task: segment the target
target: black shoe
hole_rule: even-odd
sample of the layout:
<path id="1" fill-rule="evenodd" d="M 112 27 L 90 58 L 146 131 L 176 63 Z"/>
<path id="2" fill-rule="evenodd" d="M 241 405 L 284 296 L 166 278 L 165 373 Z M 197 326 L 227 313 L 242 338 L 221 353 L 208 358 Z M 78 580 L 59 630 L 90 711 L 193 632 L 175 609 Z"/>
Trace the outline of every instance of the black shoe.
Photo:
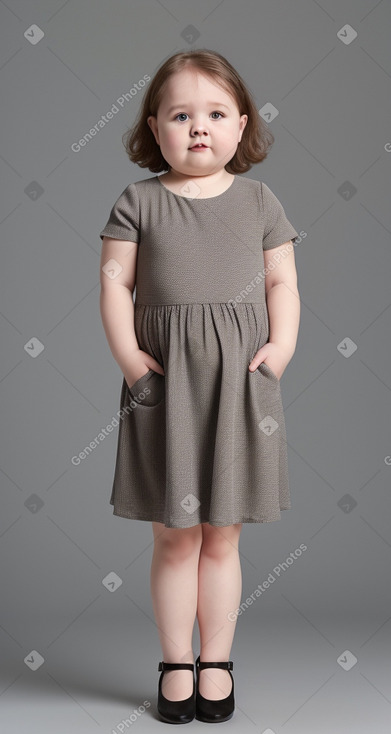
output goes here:
<path id="1" fill-rule="evenodd" d="M 232 718 L 235 709 L 234 690 L 234 680 L 230 671 L 233 669 L 233 661 L 217 662 L 208 662 L 200 661 L 200 656 L 197 657 L 196 664 L 197 679 L 196 682 L 196 708 L 195 717 L 197 720 L 209 723 L 222 722 Z M 232 688 L 230 693 L 226 698 L 214 700 L 208 699 L 202 696 L 199 691 L 199 671 L 205 668 L 220 668 L 229 671 L 232 682 Z"/>
<path id="2" fill-rule="evenodd" d="M 162 679 L 165 671 L 184 669 L 194 671 L 194 664 L 186 663 L 167 663 L 160 661 L 157 669 L 162 672 L 159 679 L 158 694 L 158 710 L 163 720 L 169 723 L 188 723 L 194 719 L 195 713 L 195 684 L 193 675 L 193 692 L 191 696 L 186 699 L 176 701 L 165 698 L 162 692 Z"/>

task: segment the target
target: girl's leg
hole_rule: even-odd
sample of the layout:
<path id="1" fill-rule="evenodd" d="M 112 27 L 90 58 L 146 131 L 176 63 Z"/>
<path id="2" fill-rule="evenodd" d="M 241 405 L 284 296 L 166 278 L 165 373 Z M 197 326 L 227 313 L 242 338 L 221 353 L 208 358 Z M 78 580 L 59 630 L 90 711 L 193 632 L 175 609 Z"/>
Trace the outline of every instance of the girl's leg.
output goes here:
<path id="1" fill-rule="evenodd" d="M 200 661 L 228 661 L 235 631 L 236 621 L 231 621 L 228 615 L 239 607 L 242 590 L 242 579 L 238 547 L 242 523 L 224 527 L 218 527 L 202 523 L 203 540 L 200 555 L 198 575 L 198 605 L 197 612 L 201 644 Z M 231 691 L 232 685 L 229 671 L 208 668 L 200 671 L 199 684 L 200 694 L 209 699 L 215 700 L 227 697 Z"/>
<path id="2" fill-rule="evenodd" d="M 162 523 L 152 522 L 154 538 L 154 549 L 151 568 L 151 593 L 154 612 L 163 654 L 162 659 L 166 662 L 195 662 L 192 648 L 192 637 L 197 605 L 199 555 L 202 541 L 202 528 L 200 524 L 186 529 L 168 528 Z M 162 681 L 162 693 L 168 700 L 180 700 L 190 697 L 193 689 L 193 677 L 190 670 L 165 671 Z"/>

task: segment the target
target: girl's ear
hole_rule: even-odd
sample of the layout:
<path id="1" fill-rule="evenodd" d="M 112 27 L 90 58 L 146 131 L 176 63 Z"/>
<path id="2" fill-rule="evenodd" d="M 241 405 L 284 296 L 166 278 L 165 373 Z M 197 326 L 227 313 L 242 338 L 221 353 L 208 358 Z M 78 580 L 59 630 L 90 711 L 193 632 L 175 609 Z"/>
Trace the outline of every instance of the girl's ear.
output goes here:
<path id="1" fill-rule="evenodd" d="M 158 145 L 160 145 L 158 137 L 157 121 L 156 117 L 151 115 L 147 118 L 147 122 L 153 133 L 156 141 Z"/>
<path id="2" fill-rule="evenodd" d="M 239 141 L 240 142 L 242 138 L 243 132 L 246 126 L 248 120 L 248 116 L 245 114 L 241 116 L 240 125 L 240 131 L 241 133 Z"/>

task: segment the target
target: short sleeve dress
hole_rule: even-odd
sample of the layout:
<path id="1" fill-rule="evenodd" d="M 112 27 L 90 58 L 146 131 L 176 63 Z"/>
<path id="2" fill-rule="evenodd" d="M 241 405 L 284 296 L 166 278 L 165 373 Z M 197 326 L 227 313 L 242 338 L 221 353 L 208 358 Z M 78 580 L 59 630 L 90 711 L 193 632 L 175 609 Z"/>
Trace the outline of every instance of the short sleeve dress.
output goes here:
<path id="1" fill-rule="evenodd" d="M 227 190 L 217 196 L 201 199 L 189 189 L 184 196 L 171 192 L 156 176 L 129 184 L 113 205 L 107 223 L 99 235 L 138 243 L 134 327 L 139 348 L 155 358 L 164 370 L 164 376 L 150 369 L 131 386 L 123 379 L 120 401 L 117 455 L 110 501 L 114 515 L 137 520 L 156 521 L 173 528 L 185 528 L 208 522 L 214 526 L 275 521 L 281 519 L 281 510 L 291 509 L 285 424 L 279 379 L 264 362 L 252 373 L 247 366 L 269 337 L 269 322 L 266 302 L 263 252 L 287 242 L 288 249 L 299 235 L 286 216 L 281 203 L 265 183 L 236 174 Z"/>

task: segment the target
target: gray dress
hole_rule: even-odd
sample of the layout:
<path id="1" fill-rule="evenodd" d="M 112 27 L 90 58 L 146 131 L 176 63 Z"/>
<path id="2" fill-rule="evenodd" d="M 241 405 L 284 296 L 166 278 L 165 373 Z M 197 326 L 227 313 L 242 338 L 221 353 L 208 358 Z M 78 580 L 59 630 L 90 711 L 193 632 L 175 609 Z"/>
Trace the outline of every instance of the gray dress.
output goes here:
<path id="1" fill-rule="evenodd" d="M 129 184 L 114 204 L 106 225 L 99 235 L 138 243 L 134 326 L 139 348 L 154 357 L 163 368 L 164 376 L 150 369 L 130 387 L 123 378 L 120 400 L 119 434 L 111 499 L 114 515 L 138 520 L 162 522 L 166 527 L 185 528 L 206 522 L 218 527 L 238 523 L 269 522 L 281 519 L 280 510 L 291 509 L 285 425 L 279 379 L 264 362 L 252 373 L 247 366 L 269 337 L 269 324 L 265 293 L 263 252 L 298 237 L 281 204 L 265 183 L 237 175 L 224 193 L 207 199 L 191 198 L 171 192 L 156 176 Z"/>

